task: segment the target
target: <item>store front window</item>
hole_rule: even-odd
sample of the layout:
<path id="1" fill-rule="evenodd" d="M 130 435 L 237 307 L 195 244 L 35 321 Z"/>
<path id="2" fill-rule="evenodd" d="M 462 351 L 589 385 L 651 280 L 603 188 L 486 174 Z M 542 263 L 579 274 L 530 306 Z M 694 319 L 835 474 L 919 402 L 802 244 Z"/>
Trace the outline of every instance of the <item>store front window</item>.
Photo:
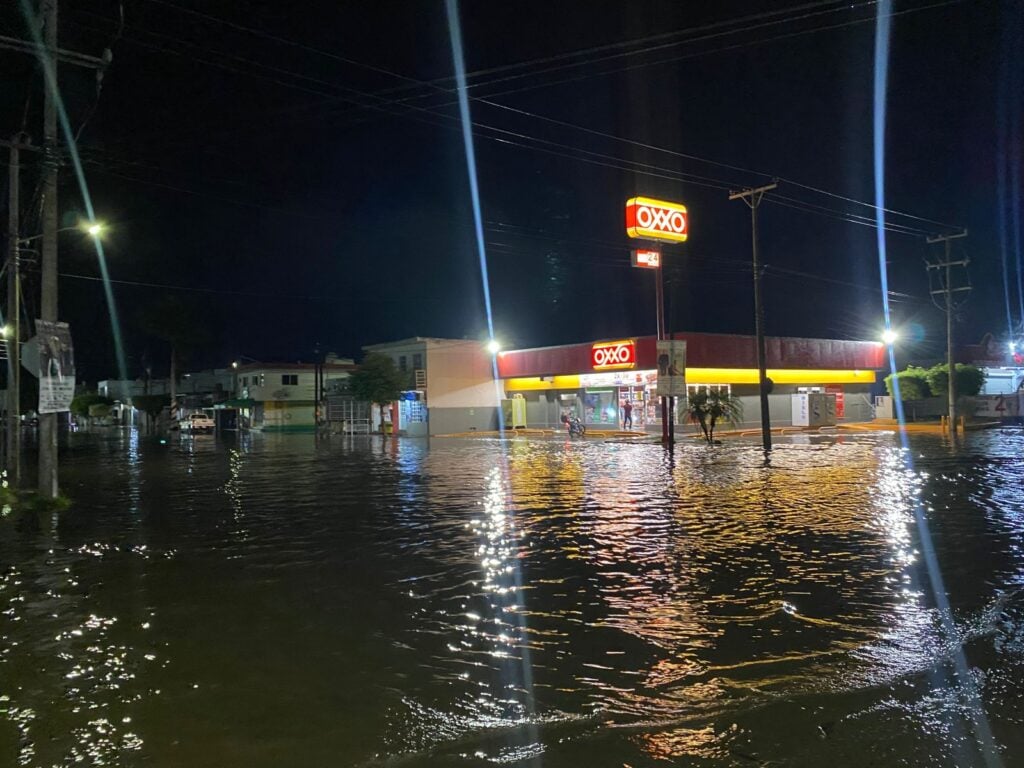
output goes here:
<path id="1" fill-rule="evenodd" d="M 688 396 L 699 394 L 706 394 L 715 393 L 727 395 L 731 394 L 731 385 L 727 384 L 687 384 L 687 392 Z"/>
<path id="2" fill-rule="evenodd" d="M 587 389 L 584 394 L 583 402 L 584 406 L 584 423 L 596 425 L 617 425 L 619 418 L 619 406 L 616 387 L 608 389 Z"/>

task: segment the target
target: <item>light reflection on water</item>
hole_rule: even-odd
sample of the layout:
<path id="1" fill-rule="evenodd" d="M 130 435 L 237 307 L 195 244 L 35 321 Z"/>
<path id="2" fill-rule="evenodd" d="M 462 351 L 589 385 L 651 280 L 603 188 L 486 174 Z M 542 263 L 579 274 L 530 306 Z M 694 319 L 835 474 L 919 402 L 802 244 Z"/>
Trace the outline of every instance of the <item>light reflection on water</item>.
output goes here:
<path id="1" fill-rule="evenodd" d="M 865 743 L 893 764 L 945 764 L 964 732 L 942 669 L 954 649 L 942 638 L 921 572 L 912 509 L 918 497 L 929 515 L 962 643 L 1006 756 L 1020 758 L 1024 674 L 1023 437 L 1007 431 L 973 436 L 959 457 L 933 439 L 912 443 L 914 471 L 891 436 L 818 439 L 779 446 L 767 467 L 753 444 L 733 443 L 714 449 L 684 444 L 670 457 L 658 446 L 588 442 L 331 440 L 258 436 L 227 445 L 204 436 L 163 446 L 146 438 L 79 436 L 64 464 L 67 490 L 81 501 L 55 528 L 23 519 L 0 521 L 0 764 L 25 765 L 346 765 L 400 759 L 412 764 L 633 765 L 684 758 L 722 763 L 861 764 Z"/>

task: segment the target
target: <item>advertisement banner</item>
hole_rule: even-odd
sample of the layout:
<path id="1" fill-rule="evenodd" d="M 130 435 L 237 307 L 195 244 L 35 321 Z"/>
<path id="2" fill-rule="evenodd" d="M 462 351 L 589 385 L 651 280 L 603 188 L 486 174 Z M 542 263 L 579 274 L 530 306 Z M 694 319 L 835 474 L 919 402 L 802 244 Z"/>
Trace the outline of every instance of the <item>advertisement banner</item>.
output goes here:
<path id="1" fill-rule="evenodd" d="M 686 341 L 657 341 L 657 356 L 658 374 L 656 394 L 660 396 L 679 397 L 685 397 L 687 393 L 685 376 L 686 364 Z"/>
<path id="2" fill-rule="evenodd" d="M 72 341 L 68 323 L 36 320 L 35 325 L 38 344 L 39 378 L 39 401 L 38 412 L 42 414 L 68 411 L 74 395 L 76 376 Z"/>

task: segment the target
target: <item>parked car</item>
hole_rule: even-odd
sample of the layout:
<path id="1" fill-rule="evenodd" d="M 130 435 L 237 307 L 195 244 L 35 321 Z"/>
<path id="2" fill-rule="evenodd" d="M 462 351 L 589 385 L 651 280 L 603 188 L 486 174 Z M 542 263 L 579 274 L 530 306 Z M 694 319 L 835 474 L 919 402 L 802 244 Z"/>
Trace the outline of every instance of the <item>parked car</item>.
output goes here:
<path id="1" fill-rule="evenodd" d="M 189 415 L 180 421 L 180 427 L 182 432 L 193 433 L 213 432 L 215 425 L 213 419 L 206 414 L 201 412 L 197 412 Z"/>

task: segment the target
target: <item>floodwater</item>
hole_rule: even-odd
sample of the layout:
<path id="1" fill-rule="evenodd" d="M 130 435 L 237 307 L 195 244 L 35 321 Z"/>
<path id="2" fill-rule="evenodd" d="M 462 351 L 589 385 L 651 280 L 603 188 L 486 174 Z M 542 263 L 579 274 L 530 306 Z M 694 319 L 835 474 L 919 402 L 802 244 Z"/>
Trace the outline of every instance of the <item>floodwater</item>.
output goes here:
<path id="1" fill-rule="evenodd" d="M 668 456 L 660 446 L 587 441 L 403 440 L 254 436 L 228 441 L 202 436 L 165 445 L 130 432 L 73 436 L 62 466 L 64 488 L 76 504 L 57 519 L 10 515 L 0 518 L 0 766 L 328 767 L 333 766 L 709 766 L 1024 765 L 1024 431 L 973 433 L 958 454 L 937 437 L 914 437 L 907 451 L 892 434 L 783 440 L 766 466 L 756 443 L 728 441 L 715 449 L 687 443 Z M 928 573 L 914 509 L 927 521 L 949 600 L 952 621 L 945 629 Z M 993 737 L 987 751 L 977 746 L 986 721 Z"/>

